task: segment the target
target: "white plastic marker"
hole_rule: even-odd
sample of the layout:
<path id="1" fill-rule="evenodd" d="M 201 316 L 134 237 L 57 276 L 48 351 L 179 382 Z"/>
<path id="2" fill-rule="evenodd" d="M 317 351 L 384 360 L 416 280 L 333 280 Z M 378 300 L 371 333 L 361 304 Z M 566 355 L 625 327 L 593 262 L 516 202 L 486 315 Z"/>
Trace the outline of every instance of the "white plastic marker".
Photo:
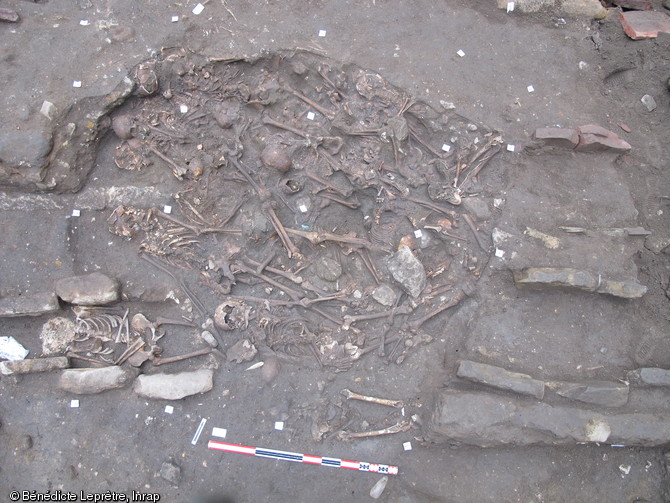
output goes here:
<path id="1" fill-rule="evenodd" d="M 192 440 L 192 445 L 196 445 L 197 442 L 203 430 L 207 420 L 206 418 L 203 418 L 200 423 Z"/>
<path id="2" fill-rule="evenodd" d="M 325 37 L 327 33 L 326 30 L 320 29 L 322 30 L 319 30 L 318 36 L 321 37 Z"/>
<path id="3" fill-rule="evenodd" d="M 210 440 L 207 448 L 224 451 L 245 454 L 274 459 L 332 467 L 341 468 L 346 468 L 361 471 L 393 475 L 397 475 L 399 470 L 397 466 L 388 465 L 357 461 L 350 461 L 337 458 L 321 457 L 292 452 L 284 451 L 233 444 L 223 443 Z"/>
<path id="4" fill-rule="evenodd" d="M 515 2 L 511 1 L 507 3 L 507 13 L 513 12 L 515 7 Z"/>
<path id="5" fill-rule="evenodd" d="M 465 52 L 463 50 L 459 50 L 458 49 L 457 54 L 459 57 L 463 57 L 465 56 Z"/>
<path id="6" fill-rule="evenodd" d="M 204 9 L 204 5 L 200 3 L 199 3 L 194 7 L 193 11 L 192 9 L 193 14 L 198 15 L 202 13 Z"/>

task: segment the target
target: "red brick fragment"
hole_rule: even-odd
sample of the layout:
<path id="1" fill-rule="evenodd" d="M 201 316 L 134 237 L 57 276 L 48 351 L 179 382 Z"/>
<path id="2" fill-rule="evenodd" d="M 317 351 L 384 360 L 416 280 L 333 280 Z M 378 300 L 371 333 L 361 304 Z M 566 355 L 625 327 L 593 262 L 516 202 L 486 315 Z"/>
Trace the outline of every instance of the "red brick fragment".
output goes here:
<path id="1" fill-rule="evenodd" d="M 614 3 L 616 5 L 623 8 L 635 10 L 651 10 L 652 6 L 651 2 L 647 0 L 615 0 Z"/>
<path id="2" fill-rule="evenodd" d="M 555 147 L 571 149 L 575 148 L 579 142 L 579 136 L 577 130 L 566 128 L 546 127 L 544 128 L 537 128 L 535 131 L 535 139 L 542 140 L 545 145 Z"/>
<path id="3" fill-rule="evenodd" d="M 579 135 L 579 143 L 575 150 L 583 152 L 596 152 L 609 150 L 619 152 L 625 152 L 631 149 L 631 145 L 614 133 L 598 125 L 585 125 L 577 128 Z"/>
<path id="4" fill-rule="evenodd" d="M 658 11 L 631 11 L 619 14 L 619 19 L 626 34 L 634 40 L 646 38 L 653 38 L 657 37 L 659 32 L 670 33 L 670 16 Z"/>

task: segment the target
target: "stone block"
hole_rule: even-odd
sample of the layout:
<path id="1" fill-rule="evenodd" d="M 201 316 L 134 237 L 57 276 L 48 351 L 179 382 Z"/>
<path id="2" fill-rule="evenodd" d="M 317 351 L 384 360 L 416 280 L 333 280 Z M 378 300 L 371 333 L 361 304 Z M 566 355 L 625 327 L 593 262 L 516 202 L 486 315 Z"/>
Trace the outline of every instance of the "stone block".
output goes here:
<path id="1" fill-rule="evenodd" d="M 534 286 L 539 287 L 544 286 L 583 290 L 584 291 L 601 293 L 623 298 L 641 298 L 647 291 L 647 287 L 635 281 L 628 281 L 608 280 L 597 274 L 571 268 L 530 267 L 519 271 L 514 271 L 514 278 L 517 286 Z"/>
<path id="2" fill-rule="evenodd" d="M 0 299 L 0 318 L 5 317 L 34 316 L 38 316 L 58 311 L 60 308 L 57 296 L 54 292 L 45 292 L 29 295 L 6 297 Z"/>
<path id="3" fill-rule="evenodd" d="M 628 373 L 628 377 L 629 381 L 644 385 L 655 386 L 670 386 L 670 370 L 659 368 L 640 368 Z"/>
<path id="4" fill-rule="evenodd" d="M 148 375 L 139 375 L 135 381 L 134 390 L 138 395 L 148 398 L 170 400 L 178 400 L 185 397 L 209 391 L 213 388 L 213 370 L 207 369 L 202 369 L 197 371 L 172 374 L 167 374 L 163 373 Z"/>
<path id="5" fill-rule="evenodd" d="M 68 368 L 70 366 L 68 357 L 52 357 L 50 358 L 40 358 L 21 360 L 0 362 L 0 374 L 5 375 L 11 375 L 36 373 Z"/>
<path id="6" fill-rule="evenodd" d="M 628 385 L 620 382 L 602 381 L 592 381 L 579 383 L 554 381 L 545 383 L 547 387 L 551 389 L 561 396 L 586 403 L 589 403 L 606 407 L 620 407 L 627 404 L 628 399 L 629 389 Z"/>
<path id="7" fill-rule="evenodd" d="M 119 290 L 120 286 L 118 281 L 98 272 L 90 274 L 65 278 L 57 281 L 55 286 L 57 295 L 63 300 L 72 304 L 89 306 L 110 304 L 119 300 Z"/>
<path id="8" fill-rule="evenodd" d="M 101 368 L 69 369 L 63 371 L 60 376 L 58 385 L 60 389 L 71 393 L 80 394 L 94 394 L 109 390 L 126 386 L 135 374 L 131 371 L 118 366 L 110 366 Z"/>
<path id="9" fill-rule="evenodd" d="M 509 371 L 503 368 L 481 363 L 465 360 L 459 362 L 459 367 L 457 371 L 457 376 L 464 379 L 504 390 L 526 395 L 534 396 L 535 398 L 542 399 L 544 395 L 544 382 L 534 379 L 528 375 Z"/>
<path id="10" fill-rule="evenodd" d="M 424 427 L 424 435 L 427 440 L 437 443 L 459 443 L 487 447 L 543 445 L 573 445 L 579 443 L 621 444 L 631 447 L 645 447 L 660 446 L 670 442 L 670 420 L 665 413 L 619 412 L 601 412 L 577 407 L 555 406 L 523 397 L 503 396 L 480 392 L 466 392 L 450 389 L 440 389 L 435 393 L 433 410 Z"/>
<path id="11" fill-rule="evenodd" d="M 658 11 L 646 10 L 648 11 L 633 11 L 620 13 L 619 18 L 625 33 L 634 40 L 648 38 L 654 38 L 658 36 L 659 32 L 670 33 L 670 16 L 662 12 Z"/>

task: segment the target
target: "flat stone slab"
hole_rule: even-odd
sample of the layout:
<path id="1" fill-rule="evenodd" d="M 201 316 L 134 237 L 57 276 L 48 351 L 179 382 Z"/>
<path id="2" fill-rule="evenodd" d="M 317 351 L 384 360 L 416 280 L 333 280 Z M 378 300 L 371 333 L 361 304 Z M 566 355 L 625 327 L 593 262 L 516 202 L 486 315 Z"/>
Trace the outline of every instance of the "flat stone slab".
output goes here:
<path id="1" fill-rule="evenodd" d="M 592 292 L 602 293 L 624 298 L 641 298 L 647 291 L 647 287 L 633 281 L 624 281 L 608 280 L 590 272 L 571 268 L 531 267 L 523 270 L 514 272 L 514 278 L 517 286 L 541 286 L 565 288 L 569 288 Z"/>
<path id="2" fill-rule="evenodd" d="M 78 305 L 103 305 L 119 301 L 119 290 L 120 286 L 118 281 L 99 272 L 95 272 L 90 274 L 65 278 L 57 281 L 55 286 L 58 297 L 67 302 Z"/>
<path id="3" fill-rule="evenodd" d="M 45 292 L 31 295 L 7 297 L 0 299 L 0 317 L 40 316 L 41 315 L 55 312 L 60 309 L 58 298 L 54 292 Z"/>
<path id="4" fill-rule="evenodd" d="M 485 393 L 467 392 L 441 388 L 436 394 L 432 414 L 424 429 L 425 439 L 437 443 L 459 443 L 485 447 L 543 445 L 566 445 L 580 443 L 595 443 L 647 447 L 663 445 L 670 441 L 670 420 L 665 413 L 603 413 L 575 407 L 554 406 L 525 398 L 513 398 Z"/>
<path id="5" fill-rule="evenodd" d="M 416 257 L 409 247 L 403 246 L 388 260 L 388 269 L 394 278 L 408 294 L 415 298 L 418 297 L 426 286 L 427 280 L 425 270 L 422 264 Z"/>
<path id="6" fill-rule="evenodd" d="M 68 369 L 63 371 L 60 376 L 58 385 L 61 390 L 77 394 L 95 394 L 112 389 L 124 387 L 132 380 L 134 373 L 119 366 L 108 366 L 110 367 L 79 369 Z"/>
<path id="7" fill-rule="evenodd" d="M 629 381 L 651 386 L 670 386 L 670 370 L 659 368 L 640 368 L 628 373 L 628 377 Z"/>
<path id="8" fill-rule="evenodd" d="M 567 398 L 587 403 L 609 407 L 619 407 L 624 405 L 628 402 L 629 388 L 626 384 L 620 382 L 606 381 L 592 381 L 579 383 L 554 381 L 555 382 L 546 382 L 545 385 L 559 395 Z"/>
<path id="9" fill-rule="evenodd" d="M 68 357 L 52 357 L 50 358 L 40 358 L 0 362 L 0 374 L 5 375 L 10 375 L 25 374 L 43 372 L 68 368 L 70 366 Z"/>
<path id="10" fill-rule="evenodd" d="M 135 381 L 134 390 L 138 395 L 149 398 L 171 400 L 178 400 L 188 396 L 207 392 L 213 388 L 213 370 L 209 369 L 202 369 L 197 371 L 172 374 L 139 375 Z"/>
<path id="11" fill-rule="evenodd" d="M 661 11 L 644 11 L 624 12 L 619 14 L 619 19 L 626 34 L 634 40 L 648 38 L 653 38 L 657 37 L 659 32 L 670 33 L 670 17 Z"/>
<path id="12" fill-rule="evenodd" d="M 462 360 L 459 364 L 457 372 L 458 377 L 500 389 L 526 395 L 533 396 L 541 400 L 544 395 L 544 383 L 525 374 L 512 372 L 500 367 L 466 360 Z"/>

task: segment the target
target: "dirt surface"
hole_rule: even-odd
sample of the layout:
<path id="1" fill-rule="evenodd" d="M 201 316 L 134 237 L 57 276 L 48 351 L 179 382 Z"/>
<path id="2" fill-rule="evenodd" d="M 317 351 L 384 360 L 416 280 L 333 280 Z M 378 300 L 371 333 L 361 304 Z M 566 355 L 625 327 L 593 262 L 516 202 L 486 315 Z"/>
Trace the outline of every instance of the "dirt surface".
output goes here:
<path id="1" fill-rule="evenodd" d="M 2 229 L 0 297 L 14 297 L 52 290 L 56 279 L 98 270 L 121 281 L 123 300 L 113 309 L 194 322 L 195 327 L 167 325 L 160 343 L 164 358 L 205 348 L 201 327 L 229 294 L 287 300 L 274 287 L 236 269 L 246 256 L 259 262 L 272 256 L 275 269 L 298 271 L 323 293 L 344 291 L 348 302 L 331 301 L 322 309 L 335 318 L 387 309 L 371 298 L 376 283 L 361 254 L 330 242 L 320 246 L 296 239 L 305 258 L 290 258 L 267 217 L 262 198 L 231 158 L 272 191 L 279 217 L 286 227 L 373 239 L 364 217 L 379 207 L 378 181 L 339 171 L 330 180 L 355 180 L 352 195 L 362 206 L 352 210 L 332 201 L 311 221 L 301 221 L 304 193 L 314 205 L 319 182 L 306 179 L 304 192 L 282 194 L 278 181 L 317 163 L 322 146 L 299 144 L 299 137 L 263 123 L 263 116 L 315 131 L 311 138 L 341 134 L 316 110 L 316 122 L 305 117 L 312 108 L 296 95 L 274 97 L 273 78 L 279 75 L 306 95 L 317 87 L 331 94 L 319 103 L 338 110 L 347 96 L 358 96 L 354 108 L 387 119 L 400 116 L 405 95 L 421 103 L 407 119 L 450 166 L 460 152 L 466 157 L 498 134 L 502 149 L 463 190 L 463 200 L 483 200 L 483 207 L 445 205 L 454 215 L 433 213 L 415 202 L 388 207 L 400 222 L 389 240 L 394 251 L 403 235 L 430 272 L 449 261 L 446 272 L 430 277 L 423 297 L 401 296 L 399 303 L 416 309 L 407 319 L 417 319 L 450 297 L 429 292 L 447 283 L 468 297 L 410 333 L 400 315 L 387 336 L 401 335 L 414 343 L 399 347 L 400 360 L 387 362 L 374 351 L 353 360 L 351 347 L 370 348 L 386 328 L 383 322 L 359 322 L 349 332 L 309 309 L 251 303 L 249 330 L 219 330 L 221 352 L 159 367 L 144 363 L 144 374 L 214 368 L 214 390 L 173 402 L 140 398 L 130 386 L 94 395 L 74 395 L 58 390 L 58 373 L 2 377 L 0 384 L 0 492 L 5 499 L 12 490 L 158 493 L 163 501 L 307 501 L 365 501 L 381 475 L 272 460 L 206 449 L 213 427 L 227 428 L 226 442 L 398 466 L 379 500 L 392 502 L 569 501 L 667 501 L 666 449 L 590 445 L 491 449 L 423 442 L 435 388 L 469 386 L 454 378 L 459 358 L 481 361 L 547 380 L 626 380 L 626 372 L 641 366 L 670 367 L 667 343 L 670 229 L 667 223 L 668 201 L 670 37 L 633 41 L 624 34 L 614 9 L 604 21 L 565 17 L 555 11 L 524 15 L 497 9 L 494 2 L 285 2 L 210 1 L 199 16 L 192 13 L 195 4 L 79 1 L 67 7 L 54 2 L 3 1 L 21 15 L 20 23 L 2 23 L 0 152 L 4 163 L 24 161 L 24 169 L 4 174 L 0 219 Z M 151 97 L 132 96 L 111 117 L 129 117 L 143 144 L 132 150 L 111 129 L 100 138 L 90 173 L 72 171 L 84 187 L 75 193 L 24 192 L 17 180 L 37 181 L 39 161 L 72 102 L 107 95 L 146 61 L 159 62 L 160 90 Z M 641 299 L 622 299 L 586 292 L 517 289 L 511 271 L 531 266 L 573 267 L 618 280 L 637 280 L 649 289 Z M 633 145 L 629 154 L 530 150 L 535 127 L 574 127 L 598 123 Z M 222 127 L 226 117 L 196 117 L 225 75 L 268 91 L 242 110 L 235 127 Z M 14 336 L 36 357 L 43 353 L 38 333 L 55 315 L 75 320 L 70 304 L 54 315 L 0 319 L 0 335 Z M 354 166 L 377 141 L 380 161 L 399 166 L 417 149 L 430 159 L 430 152 L 411 137 L 409 154 L 394 158 L 395 143 L 377 132 L 371 138 L 354 136 L 342 147 Z M 661 389 L 632 392 L 624 411 L 666 412 L 669 394 Z M 218 227 L 230 215 L 235 234 L 208 232 L 197 236 L 198 246 L 159 213 L 168 204 L 172 216 L 199 228 Z M 358 68 L 379 74 L 394 93 L 363 98 L 355 90 Z M 287 148 L 294 164 L 288 176 L 259 162 L 265 144 Z M 387 427 L 412 418 L 411 428 L 387 437 L 342 440 L 338 431 L 361 432 Z M 342 389 L 404 401 L 404 410 L 343 399 Z M 227 361 L 232 346 L 243 338 L 263 350 L 246 363 Z M 387 270 L 388 250 L 373 249 L 369 257 L 396 295 L 402 291 Z M 342 280 L 325 281 L 316 272 L 317 262 L 325 258 L 342 266 Z M 334 84 L 305 84 L 299 61 L 315 83 L 322 65 Z M 433 229 L 447 216 L 460 242 Z M 460 215 L 472 214 L 484 251 Z M 148 147 L 176 160 L 185 171 L 177 178 L 171 165 Z M 494 228 L 511 236 L 495 255 Z M 611 231 L 641 226 L 652 234 L 633 236 Z M 456 147 L 453 158 L 441 153 L 442 136 Z M 424 246 L 414 233 L 419 223 L 432 238 Z M 180 476 L 169 482 L 164 463 L 180 467 Z M 408 193 L 430 201 L 420 180 Z M 39 112 L 45 99 L 55 105 L 51 120 Z M 183 142 L 147 126 L 195 137 Z M 331 361 L 321 359 L 334 340 L 340 348 Z M 658 106 L 652 113 L 639 101 L 649 93 Z M 421 120 L 431 109 L 441 119 L 429 127 Z M 196 445 L 191 442 L 203 417 L 208 420 Z M 555 238 L 559 245 L 551 247 L 530 230 Z M 167 266 L 167 273 L 141 258 L 140 253 Z M 229 258 L 238 283 L 225 277 Z M 568 234 L 559 227 L 582 227 L 582 234 Z M 134 231 L 124 235 L 124 225 L 136 218 Z M 306 343 L 315 333 L 317 357 Z M 164 235 L 178 238 L 166 252 Z M 269 350 L 291 355 L 277 361 Z M 267 366 L 244 371 L 259 360 Z M 569 403 L 551 395 L 548 403 Z"/>

